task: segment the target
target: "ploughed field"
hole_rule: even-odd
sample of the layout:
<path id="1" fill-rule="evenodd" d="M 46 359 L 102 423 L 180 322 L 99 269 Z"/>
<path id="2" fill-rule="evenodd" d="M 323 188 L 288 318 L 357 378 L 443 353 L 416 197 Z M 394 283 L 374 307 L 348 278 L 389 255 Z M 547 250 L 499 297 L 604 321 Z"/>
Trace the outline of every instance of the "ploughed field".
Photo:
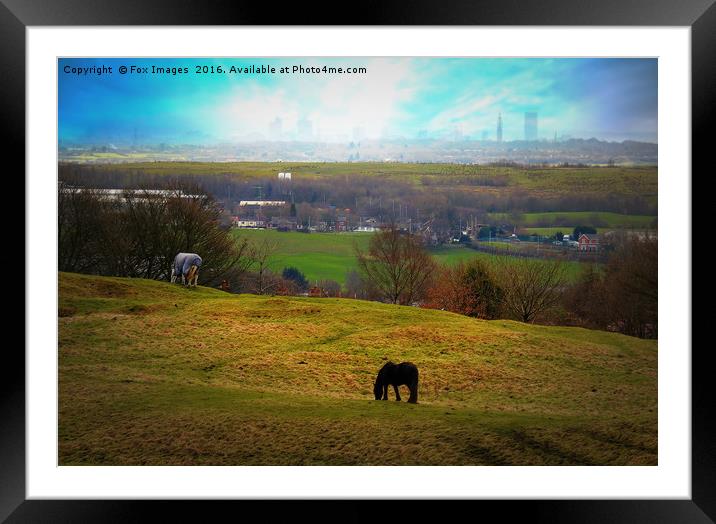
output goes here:
<path id="1" fill-rule="evenodd" d="M 189 289 L 163 282 L 59 273 L 59 464 L 64 465 L 637 465 L 657 465 L 657 342 L 586 329 L 528 325 L 511 321 L 482 321 L 446 312 L 345 299 L 233 295 L 206 288 Z M 387 401 L 373 401 L 372 385 L 376 372 L 386 360 L 415 362 L 420 372 L 419 404 L 407 404 L 408 388 L 401 387 L 403 402 Z"/>

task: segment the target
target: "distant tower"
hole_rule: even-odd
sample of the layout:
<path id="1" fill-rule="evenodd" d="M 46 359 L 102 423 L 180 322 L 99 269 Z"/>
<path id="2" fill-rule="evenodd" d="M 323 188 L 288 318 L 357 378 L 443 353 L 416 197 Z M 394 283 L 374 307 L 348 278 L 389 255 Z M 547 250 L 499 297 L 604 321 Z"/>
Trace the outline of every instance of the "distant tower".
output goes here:
<path id="1" fill-rule="evenodd" d="M 503 138 L 503 129 L 501 113 L 498 114 L 497 129 L 497 133 L 496 137 L 498 143 L 501 143 Z"/>
<path id="2" fill-rule="evenodd" d="M 526 112 L 524 115 L 524 139 L 527 141 L 536 141 L 538 138 L 538 114 L 535 112 Z"/>

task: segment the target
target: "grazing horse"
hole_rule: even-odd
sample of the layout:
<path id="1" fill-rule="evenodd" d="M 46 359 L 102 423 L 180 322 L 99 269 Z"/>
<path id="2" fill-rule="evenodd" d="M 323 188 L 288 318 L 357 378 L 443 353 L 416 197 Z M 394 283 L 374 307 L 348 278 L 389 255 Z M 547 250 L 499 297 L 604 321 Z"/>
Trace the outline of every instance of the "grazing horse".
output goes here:
<path id="1" fill-rule="evenodd" d="M 171 275 L 171 282 L 174 283 L 180 274 L 182 281 L 183 284 L 196 287 L 198 278 L 198 269 L 203 262 L 200 256 L 194 253 L 178 253 L 175 257 Z"/>
<path id="2" fill-rule="evenodd" d="M 403 385 L 407 385 L 410 391 L 409 403 L 417 403 L 418 397 L 418 370 L 416 366 L 409 362 L 403 362 L 397 365 L 391 362 L 387 362 L 379 371 L 374 386 L 374 394 L 376 400 L 388 400 L 388 386 L 392 385 L 394 389 L 397 401 L 401 400 L 398 386 Z"/>

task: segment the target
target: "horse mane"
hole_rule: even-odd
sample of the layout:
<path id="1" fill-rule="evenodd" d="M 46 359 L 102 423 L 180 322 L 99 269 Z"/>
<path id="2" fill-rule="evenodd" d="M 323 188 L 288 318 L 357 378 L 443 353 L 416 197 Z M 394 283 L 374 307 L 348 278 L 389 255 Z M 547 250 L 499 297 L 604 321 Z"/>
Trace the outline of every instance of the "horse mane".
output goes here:
<path id="1" fill-rule="evenodd" d="M 384 371 L 387 368 L 395 365 L 391 360 L 383 365 L 379 371 L 380 372 Z"/>
<path id="2" fill-rule="evenodd" d="M 382 366 L 378 372 L 377 377 L 377 381 L 382 383 L 384 377 L 387 369 L 395 365 L 392 361 L 389 361 Z"/>

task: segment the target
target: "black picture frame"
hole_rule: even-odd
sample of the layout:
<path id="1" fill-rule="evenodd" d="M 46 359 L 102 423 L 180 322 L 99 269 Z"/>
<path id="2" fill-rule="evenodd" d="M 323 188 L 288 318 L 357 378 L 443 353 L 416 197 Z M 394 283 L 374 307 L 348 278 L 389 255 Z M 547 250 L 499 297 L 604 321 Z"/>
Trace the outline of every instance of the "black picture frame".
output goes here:
<path id="1" fill-rule="evenodd" d="M 6 136 L 3 147 L 19 165 L 15 172 L 25 172 L 25 160 L 22 154 L 25 138 L 25 30 L 27 26 L 104 25 L 346 25 L 346 19 L 353 25 L 514 25 L 691 26 L 692 43 L 692 172 L 706 171 L 709 158 L 708 130 L 714 126 L 716 77 L 716 7 L 713 0 L 610 0 L 598 2 L 587 0 L 493 0 L 427 1 L 366 1 L 346 11 L 322 6 L 315 8 L 300 2 L 279 7 L 269 3 L 198 0 L 0 0 L 0 49 L 1 58 L 0 105 Z M 344 501 L 322 502 L 319 508 L 307 501 L 261 502 L 216 501 L 210 502 L 25 500 L 25 356 L 18 346 L 5 345 L 3 356 L 6 372 L 0 385 L 0 521 L 15 522 L 152 521 L 151 511 L 161 511 L 165 521 L 175 516 L 208 520 L 215 512 L 229 510 L 237 517 L 237 503 L 243 512 L 262 511 L 267 518 L 277 513 L 331 515 L 338 521 L 365 521 L 386 510 L 384 503 L 373 501 Z M 451 510 L 483 518 L 488 514 L 499 515 L 500 521 L 517 516 L 540 522 L 713 522 L 716 518 L 716 436 L 710 368 L 707 363 L 710 345 L 692 345 L 692 499 L 686 500 L 559 500 L 451 502 Z M 403 515 L 425 515 L 425 502 L 413 502 L 408 508 L 390 509 Z"/>

